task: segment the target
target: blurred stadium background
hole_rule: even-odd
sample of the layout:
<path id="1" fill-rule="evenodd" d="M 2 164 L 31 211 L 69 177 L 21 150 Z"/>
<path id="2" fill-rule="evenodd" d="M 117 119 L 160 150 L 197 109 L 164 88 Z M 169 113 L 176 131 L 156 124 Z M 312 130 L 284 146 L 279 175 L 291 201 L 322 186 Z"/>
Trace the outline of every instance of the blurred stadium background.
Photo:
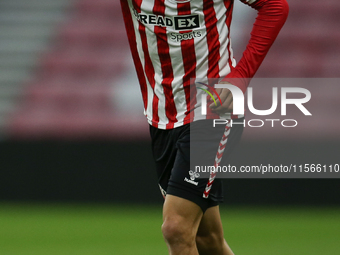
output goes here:
<path id="1" fill-rule="evenodd" d="M 0 255 L 29 254 L 167 254 L 160 232 L 162 200 L 157 187 L 148 136 L 148 125 L 144 119 L 139 88 L 130 54 L 118 0 L 0 0 Z M 266 127 L 260 129 L 246 128 L 243 139 L 231 161 L 232 165 L 279 164 L 340 164 L 339 101 L 340 88 L 336 82 L 340 75 L 340 38 L 339 21 L 340 3 L 336 0 L 311 1 L 305 0 L 289 0 L 290 15 L 281 33 L 257 74 L 257 78 L 324 78 L 325 84 L 306 85 L 312 92 L 312 99 L 307 106 L 319 111 L 310 119 L 301 119 L 301 127 L 290 131 Z M 237 254 L 339 254 L 340 218 L 340 179 L 231 179 L 225 181 L 225 202 L 222 213 L 227 238 Z M 236 59 L 241 58 L 256 12 L 236 1 L 232 34 Z M 266 86 L 253 88 L 260 103 L 269 93 Z"/>

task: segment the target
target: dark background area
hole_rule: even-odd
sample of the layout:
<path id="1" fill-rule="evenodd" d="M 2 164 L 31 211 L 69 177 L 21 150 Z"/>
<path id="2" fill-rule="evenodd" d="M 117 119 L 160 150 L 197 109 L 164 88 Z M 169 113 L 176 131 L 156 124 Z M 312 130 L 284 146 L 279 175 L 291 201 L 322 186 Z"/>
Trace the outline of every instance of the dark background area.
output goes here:
<path id="1" fill-rule="evenodd" d="M 0 184 L 0 200 L 21 201 L 103 202 L 116 203 L 162 203 L 162 198 L 158 189 L 154 164 L 152 158 L 149 141 L 130 142 L 104 141 L 45 141 L 28 141 L 4 141 L 0 143 L 1 159 Z M 339 179 L 225 179 L 225 205 L 271 205 L 340 205 L 340 190 Z M 230 162 L 231 165 L 257 165 L 264 164 L 281 165 L 312 163 L 317 164 L 338 164 L 339 144 L 335 142 L 302 143 L 296 142 L 243 142 L 239 145 Z"/>

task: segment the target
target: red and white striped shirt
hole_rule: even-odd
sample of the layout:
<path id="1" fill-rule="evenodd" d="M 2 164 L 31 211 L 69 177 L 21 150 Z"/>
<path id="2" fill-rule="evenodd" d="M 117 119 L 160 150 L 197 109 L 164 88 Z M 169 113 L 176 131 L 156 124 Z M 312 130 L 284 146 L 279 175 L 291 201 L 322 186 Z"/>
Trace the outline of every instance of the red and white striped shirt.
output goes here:
<path id="1" fill-rule="evenodd" d="M 143 98 L 145 113 L 150 124 L 161 129 L 169 129 L 189 123 L 193 117 L 190 113 L 190 79 L 206 80 L 208 78 L 217 78 L 226 76 L 235 65 L 229 36 L 233 5 L 233 1 L 215 0 L 121 0 L 123 13 L 129 40 L 141 88 Z"/>
<path id="2" fill-rule="evenodd" d="M 191 102 L 190 89 L 191 79 L 205 81 L 209 78 L 218 78 L 228 76 L 239 78 L 251 78 L 257 70 L 288 16 L 288 6 L 285 0 L 240 0 L 258 10 L 258 18 L 254 25 L 251 38 L 242 58 L 235 69 L 236 62 L 233 57 L 230 38 L 230 27 L 234 0 L 121 0 L 122 9 L 130 46 L 141 88 L 143 98 L 145 114 L 150 124 L 161 129 L 171 129 L 189 123 L 196 118 L 196 112 L 199 106 L 197 102 Z M 235 84 L 245 92 L 247 84 Z M 199 93 L 197 89 L 197 99 Z"/>

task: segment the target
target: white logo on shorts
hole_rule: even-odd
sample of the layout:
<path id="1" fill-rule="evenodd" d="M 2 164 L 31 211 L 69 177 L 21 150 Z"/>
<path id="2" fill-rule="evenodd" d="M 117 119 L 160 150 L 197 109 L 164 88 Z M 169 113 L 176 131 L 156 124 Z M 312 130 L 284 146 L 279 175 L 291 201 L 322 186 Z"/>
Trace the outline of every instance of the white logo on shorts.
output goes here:
<path id="1" fill-rule="evenodd" d="M 196 178 L 200 177 L 200 174 L 191 170 L 189 171 L 190 179 L 194 181 L 195 179 Z"/>
<path id="2" fill-rule="evenodd" d="M 184 181 L 188 182 L 189 183 L 193 184 L 197 186 L 198 184 L 199 183 L 194 181 L 196 177 L 197 178 L 200 177 L 200 174 L 191 170 L 189 172 L 190 178 L 189 180 L 186 176 L 184 179 Z"/>

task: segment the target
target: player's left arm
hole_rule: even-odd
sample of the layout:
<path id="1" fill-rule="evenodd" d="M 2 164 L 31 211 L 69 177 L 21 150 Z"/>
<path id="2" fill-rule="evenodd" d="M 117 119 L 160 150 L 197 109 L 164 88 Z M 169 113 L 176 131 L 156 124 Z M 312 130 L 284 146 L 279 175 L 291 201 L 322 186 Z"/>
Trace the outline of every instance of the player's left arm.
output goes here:
<path id="1" fill-rule="evenodd" d="M 288 16 L 289 8 L 286 0 L 239 0 L 242 2 L 250 6 L 258 11 L 257 17 L 252 28 L 251 37 L 241 59 L 236 66 L 220 83 L 231 83 L 241 89 L 244 94 L 249 84 L 249 80 L 254 76 L 279 33 Z M 213 111 L 220 112 L 231 112 L 233 103 L 232 95 L 228 89 L 219 89 L 218 92 L 222 101 L 222 105 L 218 104 L 219 105 L 212 104 L 209 106 Z"/>

